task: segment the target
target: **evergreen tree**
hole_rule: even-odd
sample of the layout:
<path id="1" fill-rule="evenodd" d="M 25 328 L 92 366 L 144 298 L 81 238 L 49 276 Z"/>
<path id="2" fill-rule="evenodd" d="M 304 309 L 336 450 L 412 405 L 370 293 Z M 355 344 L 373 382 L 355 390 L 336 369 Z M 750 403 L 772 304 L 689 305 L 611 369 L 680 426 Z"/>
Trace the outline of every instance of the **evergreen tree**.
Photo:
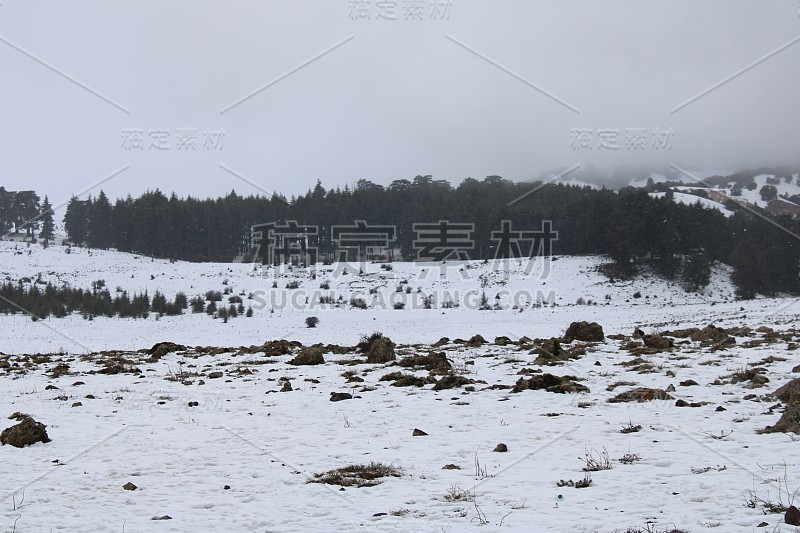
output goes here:
<path id="1" fill-rule="evenodd" d="M 79 200 L 76 196 L 73 196 L 68 203 L 64 219 L 64 225 L 69 240 L 74 244 L 81 245 L 86 242 L 88 229 L 88 202 Z"/>
<path id="2" fill-rule="evenodd" d="M 38 237 L 43 240 L 48 245 L 55 237 L 53 213 L 53 209 L 46 194 L 41 209 L 41 214 L 40 218 L 41 222 L 41 229 Z"/>
<path id="3" fill-rule="evenodd" d="M 95 248 L 106 249 L 110 247 L 112 243 L 112 207 L 105 193 L 101 190 L 96 199 L 90 200 L 87 206 L 87 246 Z"/>
<path id="4" fill-rule="evenodd" d="M 731 265 L 734 269 L 731 279 L 735 286 L 737 297 L 744 299 L 753 299 L 758 292 L 765 293 L 770 292 L 767 285 L 765 259 L 762 250 L 752 237 L 747 237 L 736 246 L 731 255 Z"/>
<path id="5" fill-rule="evenodd" d="M 689 256 L 686 260 L 684 267 L 683 278 L 687 286 L 690 291 L 697 291 L 707 286 L 710 281 L 711 269 L 711 263 L 706 252 L 700 251 Z"/>

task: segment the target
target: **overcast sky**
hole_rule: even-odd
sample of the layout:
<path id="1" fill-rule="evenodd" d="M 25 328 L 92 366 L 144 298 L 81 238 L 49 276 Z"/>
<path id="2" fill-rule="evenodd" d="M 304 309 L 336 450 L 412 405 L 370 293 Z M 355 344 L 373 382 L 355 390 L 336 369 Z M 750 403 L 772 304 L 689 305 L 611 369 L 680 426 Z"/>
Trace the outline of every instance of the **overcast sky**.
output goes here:
<path id="1" fill-rule="evenodd" d="M 58 203 L 128 166 L 101 185 L 112 198 L 153 188 L 204 197 L 234 190 L 243 194 L 277 190 L 290 194 L 303 193 L 319 179 L 326 188 L 366 179 L 383 184 L 424 173 L 456 182 L 495 174 L 514 180 L 529 180 L 545 171 L 581 165 L 585 169 L 640 165 L 722 169 L 800 163 L 800 6 L 796 0 L 545 1 L 527 0 L 396 0 L 394 14 L 373 0 L 361 11 L 348 0 L 148 0 L 132 2 L 101 0 L 0 0 L 0 184 L 9 189 L 35 189 Z M 422 21 L 412 7 L 422 3 Z"/>

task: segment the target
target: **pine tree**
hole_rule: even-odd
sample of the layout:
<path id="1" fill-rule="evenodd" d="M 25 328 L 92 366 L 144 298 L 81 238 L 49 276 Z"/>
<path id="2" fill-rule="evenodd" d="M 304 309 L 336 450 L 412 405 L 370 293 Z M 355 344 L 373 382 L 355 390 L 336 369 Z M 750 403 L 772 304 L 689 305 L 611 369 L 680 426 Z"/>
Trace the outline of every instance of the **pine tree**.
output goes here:
<path id="1" fill-rule="evenodd" d="M 731 278 L 735 286 L 737 297 L 744 299 L 753 299 L 758 292 L 767 292 L 767 275 L 763 252 L 752 238 L 747 237 L 738 244 L 731 254 L 730 262 L 734 269 Z"/>
<path id="2" fill-rule="evenodd" d="M 49 244 L 55 237 L 53 213 L 52 205 L 50 203 L 47 194 L 41 207 L 41 213 L 40 217 L 41 223 L 41 229 L 38 237 L 43 240 L 45 244 Z"/>
<path id="3" fill-rule="evenodd" d="M 703 250 L 690 256 L 686 261 L 683 273 L 683 278 L 687 286 L 690 291 L 696 291 L 705 287 L 710 282 L 711 268 L 711 263 L 709 257 Z"/>
<path id="4" fill-rule="evenodd" d="M 88 202 L 79 200 L 76 196 L 73 196 L 68 203 L 64 219 L 64 225 L 69 240 L 78 245 L 85 243 L 87 238 L 88 218 Z"/>

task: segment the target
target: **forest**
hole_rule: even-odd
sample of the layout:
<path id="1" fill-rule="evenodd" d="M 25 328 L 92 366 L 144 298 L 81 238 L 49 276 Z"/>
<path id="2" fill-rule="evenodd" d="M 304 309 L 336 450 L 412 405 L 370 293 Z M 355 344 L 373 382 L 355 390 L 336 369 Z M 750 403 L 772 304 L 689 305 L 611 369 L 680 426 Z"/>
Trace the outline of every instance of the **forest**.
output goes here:
<path id="1" fill-rule="evenodd" d="M 299 224 L 320 226 L 319 252 L 333 251 L 332 225 L 352 225 L 356 219 L 370 223 L 397 226 L 397 245 L 404 260 L 414 259 L 414 223 L 445 221 L 475 223 L 473 259 L 491 259 L 491 235 L 507 219 L 519 228 L 540 228 L 542 221 L 551 221 L 559 237 L 552 250 L 555 255 L 606 255 L 612 259 L 605 272 L 609 277 L 628 278 L 646 270 L 696 291 L 709 283 L 710 266 L 715 260 L 733 267 L 733 278 L 739 297 L 752 299 L 755 295 L 800 294 L 800 221 L 789 217 L 771 218 L 755 208 L 745 209 L 733 201 L 726 206 L 736 213 L 728 218 L 715 209 L 674 203 L 668 194 L 658 199 L 649 195 L 649 188 L 598 189 L 565 184 L 516 183 L 494 175 L 479 181 L 470 177 L 456 186 L 429 176 L 418 176 L 412 180 L 398 179 L 386 187 L 360 179 L 353 188 L 326 189 L 320 184 L 298 197 L 239 195 L 232 191 L 224 197 L 211 199 L 168 196 L 157 190 L 111 202 L 103 192 L 83 200 L 73 197 L 67 205 L 64 224 L 70 244 L 123 251 L 176 260 L 229 262 L 250 253 L 250 227 L 256 224 L 296 220 Z M 18 216 L 7 225 L 23 226 Z"/>

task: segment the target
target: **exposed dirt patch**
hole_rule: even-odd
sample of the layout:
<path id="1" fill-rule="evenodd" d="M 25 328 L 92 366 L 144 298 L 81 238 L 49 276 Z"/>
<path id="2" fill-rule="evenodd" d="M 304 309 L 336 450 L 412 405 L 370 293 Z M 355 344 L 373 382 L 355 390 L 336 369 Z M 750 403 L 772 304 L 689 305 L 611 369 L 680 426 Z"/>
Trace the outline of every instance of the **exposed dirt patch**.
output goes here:
<path id="1" fill-rule="evenodd" d="M 407 387 L 411 386 L 418 387 L 437 382 L 433 377 L 418 377 L 412 374 L 405 374 L 401 372 L 392 372 L 381 377 L 379 381 L 393 381 L 392 386 L 399 387 Z"/>
<path id="2" fill-rule="evenodd" d="M 607 401 L 610 403 L 637 402 L 642 402 L 656 400 L 672 400 L 674 398 L 662 389 L 640 387 L 621 393 Z"/>
<path id="3" fill-rule="evenodd" d="M 366 465 L 351 465 L 335 469 L 322 473 L 314 474 L 314 478 L 308 482 L 336 485 L 344 487 L 361 487 L 374 486 L 380 484 L 382 478 L 391 477 L 401 477 L 402 473 L 402 469 L 394 466 L 381 463 L 372 462 Z"/>
<path id="4" fill-rule="evenodd" d="M 428 355 L 424 356 L 418 355 L 402 358 L 397 364 L 402 367 L 406 368 L 415 367 L 422 367 L 434 374 L 444 374 L 451 370 L 452 366 L 450 362 L 447 358 L 445 352 L 437 352 L 431 351 Z"/>
<path id="5" fill-rule="evenodd" d="M 474 380 L 462 376 L 450 374 L 443 377 L 437 381 L 433 388 L 435 391 L 456 388 L 476 383 Z"/>
<path id="6" fill-rule="evenodd" d="M 590 392 L 589 388 L 577 382 L 578 378 L 574 376 L 557 376 L 547 373 L 539 375 L 536 375 L 528 379 L 520 378 L 511 392 L 517 393 L 526 390 L 544 390 L 548 392 L 559 393 L 577 393 Z"/>

